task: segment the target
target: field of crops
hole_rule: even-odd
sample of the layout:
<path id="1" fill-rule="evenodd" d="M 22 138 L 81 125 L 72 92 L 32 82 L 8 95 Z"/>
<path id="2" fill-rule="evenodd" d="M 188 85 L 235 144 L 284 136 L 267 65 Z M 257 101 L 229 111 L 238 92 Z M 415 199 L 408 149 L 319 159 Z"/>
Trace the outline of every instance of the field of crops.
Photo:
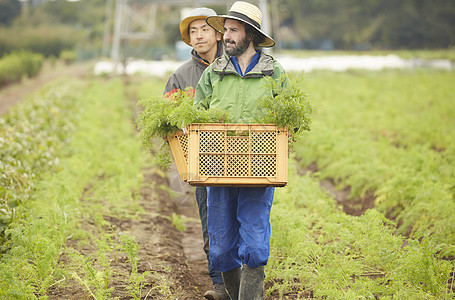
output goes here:
<path id="1" fill-rule="evenodd" d="M 455 208 L 455 97 L 451 91 L 455 77 L 452 73 L 418 70 L 414 72 L 393 71 L 370 73 L 356 71 L 340 74 L 328 72 L 305 74 L 306 90 L 310 95 L 315 108 L 312 130 L 296 147 L 295 156 L 299 161 L 295 169 L 311 166 L 314 173 L 296 177 L 296 170 L 292 173 L 289 187 L 279 191 L 274 204 L 273 223 L 275 227 L 273 238 L 273 257 L 270 267 L 269 278 L 285 291 L 293 285 L 304 286 L 303 294 L 334 299 L 385 298 L 412 299 L 448 299 L 454 296 Z M 333 199 L 317 188 L 321 179 L 330 179 L 338 188 L 350 190 L 348 201 L 354 202 L 367 194 L 374 195 L 376 208 L 368 210 L 364 215 L 357 217 L 344 214 Z"/>
<path id="2" fill-rule="evenodd" d="M 121 241 L 110 243 L 112 237 L 103 216 L 122 216 L 138 211 L 134 194 L 139 188 L 142 178 L 143 156 L 131 125 L 131 107 L 124 97 L 124 89 L 120 80 L 109 82 L 56 82 L 47 86 L 12 109 L 1 120 L 1 153 L 2 183 L 0 209 L 0 220 L 2 240 L 2 250 L 0 262 L 0 299 L 24 299 L 45 298 L 49 297 L 49 289 L 74 279 L 91 295 L 97 299 L 108 299 L 111 291 L 108 285 L 111 274 L 108 260 L 102 257 L 116 249 L 113 244 L 124 248 L 129 245 L 131 256 L 135 253 L 126 236 Z M 66 244 L 70 239 L 82 243 L 93 243 L 96 255 L 86 256 Z M 71 257 L 67 263 L 59 266 L 59 258 L 66 255 Z"/>
<path id="3" fill-rule="evenodd" d="M 303 77 L 304 89 L 314 107 L 311 129 L 295 146 L 290 158 L 288 187 L 277 189 L 272 210 L 272 234 L 271 255 L 266 270 L 267 299 L 452 299 L 455 295 L 454 271 L 455 263 L 455 98 L 453 91 L 454 73 L 423 70 L 370 72 L 352 71 L 344 73 L 320 72 L 293 75 Z M 156 293 L 153 299 L 172 299 L 177 288 L 164 272 L 137 269 L 141 258 L 134 241 L 127 234 L 115 235 L 109 217 L 137 219 L 141 209 L 136 198 L 143 180 L 142 169 L 154 159 L 153 153 L 140 151 L 140 142 L 134 130 L 132 97 L 138 100 L 162 93 L 165 81 L 142 78 L 126 87 L 120 79 L 89 79 L 71 83 L 55 83 L 20 104 L 0 119 L 0 153 L 2 173 L 0 196 L 0 228 L 2 232 L 0 267 L 0 299 L 28 299 L 49 297 L 55 289 L 66 285 L 77 286 L 90 297 L 97 299 L 115 299 L 116 289 L 123 288 L 133 300 Z M 109 255 L 122 252 L 127 258 L 128 274 L 122 274 L 122 285 L 113 285 L 116 273 Z M 366 197 L 373 198 L 375 207 L 367 210 L 359 206 L 360 216 L 346 213 L 342 205 L 357 206 Z M 320 184 L 326 180 L 348 195 L 341 203 Z M 96 249 L 87 256 L 67 245 L 70 240 Z M 96 228 L 87 233 L 87 224 Z M 183 220 L 174 215 L 176 224 Z M 64 264 L 61 256 L 68 257 Z"/>

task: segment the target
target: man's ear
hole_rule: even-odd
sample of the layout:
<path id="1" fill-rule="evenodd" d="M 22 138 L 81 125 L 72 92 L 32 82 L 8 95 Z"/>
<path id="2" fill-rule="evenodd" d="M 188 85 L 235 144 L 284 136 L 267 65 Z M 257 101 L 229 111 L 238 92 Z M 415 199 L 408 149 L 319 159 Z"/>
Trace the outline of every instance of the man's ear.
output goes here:
<path id="1" fill-rule="evenodd" d="M 216 39 L 217 41 L 221 41 L 223 36 L 222 35 L 222 34 L 217 31 L 216 32 Z"/>

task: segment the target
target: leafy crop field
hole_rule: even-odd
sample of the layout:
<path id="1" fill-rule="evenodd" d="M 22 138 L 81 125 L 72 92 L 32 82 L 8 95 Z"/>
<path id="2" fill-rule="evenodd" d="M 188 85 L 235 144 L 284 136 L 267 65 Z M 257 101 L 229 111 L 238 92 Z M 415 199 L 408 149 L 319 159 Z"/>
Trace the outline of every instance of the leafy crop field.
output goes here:
<path id="1" fill-rule="evenodd" d="M 289 164 L 289 185 L 284 188 L 277 188 L 272 211 L 272 235 L 270 259 L 266 269 L 266 299 L 448 299 L 454 298 L 455 236 L 455 97 L 452 93 L 455 74 L 428 70 L 371 72 L 353 71 L 343 73 L 321 72 L 297 75 L 314 108 L 311 129 L 295 145 Z M 204 292 L 199 281 L 208 280 L 208 274 L 195 273 L 182 251 L 181 239 L 191 234 L 187 228 L 194 220 L 180 216 L 169 198 L 167 175 L 156 166 L 155 150 L 144 152 L 134 124 L 136 102 L 162 93 L 165 81 L 154 78 L 134 78 L 125 83 L 117 78 L 91 78 L 83 80 L 50 84 L 0 118 L 1 197 L 0 208 L 1 249 L 0 264 L 0 299 L 199 299 Z M 342 206 L 349 202 L 355 207 L 363 197 L 374 197 L 374 207 L 355 215 L 346 213 Z M 322 180 L 332 182 L 338 191 L 349 192 L 342 204 L 321 185 Z M 142 237 L 134 232 L 146 227 Z M 200 240 L 202 235 L 197 231 L 194 238 Z M 180 229 L 171 231 L 171 224 Z"/>
<path id="2" fill-rule="evenodd" d="M 315 108 L 312 130 L 296 147 L 295 156 L 300 167 L 312 166 L 313 172 L 302 177 L 293 172 L 288 188 L 280 190 L 275 200 L 273 219 L 274 228 L 272 261 L 269 267 L 269 277 L 282 292 L 299 286 L 303 296 L 327 297 L 333 299 L 389 298 L 408 299 L 448 299 L 454 297 L 455 211 L 455 99 L 451 87 L 455 79 L 453 73 L 418 70 L 414 72 L 390 71 L 378 73 L 355 71 L 341 74 L 326 72 L 305 74 L 305 86 Z M 318 189 L 320 179 L 331 179 L 339 189 L 349 189 L 349 201 L 353 202 L 369 193 L 375 196 L 376 207 L 358 218 L 343 213 L 331 196 Z"/>
<path id="3" fill-rule="evenodd" d="M 455 255 L 455 206 L 454 197 L 455 167 L 455 97 L 451 91 L 454 80 L 453 73 L 426 71 L 406 72 L 393 72 L 364 74 L 360 73 L 337 75 L 330 74 L 315 76 L 314 81 L 309 75 L 308 88 L 313 98 L 318 100 L 318 111 L 315 120 L 314 133 L 307 136 L 297 152 L 303 164 L 317 163 L 320 178 L 331 177 L 341 189 L 348 185 L 351 189 L 351 197 L 359 197 L 370 191 L 374 193 L 378 210 L 397 222 L 400 233 L 419 239 L 427 238 L 441 246 L 441 254 L 447 257 Z M 330 83 L 329 88 L 319 79 L 326 78 Z"/>
<path id="4" fill-rule="evenodd" d="M 0 263 L 0 299 L 21 299 L 48 298 L 49 289 L 72 278 L 76 278 L 96 299 L 107 299 L 110 294 L 109 283 L 109 262 L 97 255 L 98 267 L 94 268 L 92 256 L 79 258 L 80 253 L 64 246 L 70 238 L 87 242 L 90 235 L 82 225 L 87 222 L 97 224 L 100 231 L 104 225 L 103 212 L 115 217 L 136 211 L 133 192 L 138 190 L 141 180 L 142 155 L 133 133 L 133 129 L 128 122 L 132 112 L 124 102 L 121 81 L 106 84 L 101 82 L 92 84 L 86 82 L 56 83 L 45 88 L 17 106 L 5 119 L 3 132 L 11 132 L 10 141 L 17 135 L 19 142 L 2 144 L 2 166 L 8 171 L 6 179 L 10 185 L 4 185 L 2 200 L 17 199 L 14 203 L 2 201 L 2 213 L 7 212 L 8 219 L 1 220 L 9 226 L 1 233 L 5 240 Z M 72 254 L 72 262 L 63 269 L 57 262 L 66 251 Z M 111 247 L 105 245 L 109 236 L 105 234 L 97 242 L 100 247 Z"/>

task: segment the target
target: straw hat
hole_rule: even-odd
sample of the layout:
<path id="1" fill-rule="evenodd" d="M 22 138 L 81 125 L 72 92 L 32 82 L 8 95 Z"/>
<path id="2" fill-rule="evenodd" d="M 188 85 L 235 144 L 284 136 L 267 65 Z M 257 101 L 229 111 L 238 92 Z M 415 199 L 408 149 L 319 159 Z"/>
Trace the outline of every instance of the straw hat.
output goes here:
<path id="1" fill-rule="evenodd" d="M 246 2 L 240 1 L 236 1 L 231 7 L 227 15 L 213 16 L 209 16 L 207 19 L 207 23 L 220 33 L 224 35 L 224 22 L 226 18 L 231 19 L 239 21 L 246 23 L 250 25 L 257 30 L 257 32 L 264 36 L 265 40 L 257 46 L 262 47 L 272 47 L 276 44 L 273 39 L 260 29 L 262 21 L 262 13 L 259 8 L 252 4 Z"/>
<path id="2" fill-rule="evenodd" d="M 201 19 L 204 20 L 208 17 L 211 16 L 217 16 L 216 12 L 212 9 L 204 7 L 200 8 L 197 8 L 191 11 L 188 17 L 184 18 L 181 22 L 179 28 L 180 26 L 180 30 L 181 36 L 182 38 L 185 43 L 191 46 L 190 43 L 190 39 L 188 27 L 193 21 Z"/>

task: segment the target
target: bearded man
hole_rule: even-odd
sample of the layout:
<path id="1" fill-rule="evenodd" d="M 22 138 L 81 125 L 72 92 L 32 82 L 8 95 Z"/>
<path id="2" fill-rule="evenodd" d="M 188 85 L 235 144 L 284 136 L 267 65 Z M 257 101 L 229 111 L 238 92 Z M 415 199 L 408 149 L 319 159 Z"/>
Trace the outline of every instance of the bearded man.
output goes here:
<path id="1" fill-rule="evenodd" d="M 271 230 L 269 218 L 274 194 L 274 187 L 207 187 L 209 250 L 209 258 L 212 265 L 222 273 L 226 289 L 231 299 L 253 300 L 263 298 L 264 290 L 264 267 L 267 263 L 269 255 Z M 238 1 L 233 4 L 227 15 L 221 16 L 211 16 L 207 18 L 207 23 L 223 35 L 226 54 L 218 58 L 204 71 L 196 88 L 195 105 L 205 109 L 216 107 L 226 110 L 235 123 L 251 123 L 260 112 L 255 100 L 271 94 L 271 90 L 266 90 L 264 82 L 270 77 L 278 81 L 281 74 L 285 73 L 281 65 L 271 56 L 261 51 L 261 47 L 272 47 L 276 42 L 261 30 L 262 12 L 254 5 L 246 2 Z"/>

